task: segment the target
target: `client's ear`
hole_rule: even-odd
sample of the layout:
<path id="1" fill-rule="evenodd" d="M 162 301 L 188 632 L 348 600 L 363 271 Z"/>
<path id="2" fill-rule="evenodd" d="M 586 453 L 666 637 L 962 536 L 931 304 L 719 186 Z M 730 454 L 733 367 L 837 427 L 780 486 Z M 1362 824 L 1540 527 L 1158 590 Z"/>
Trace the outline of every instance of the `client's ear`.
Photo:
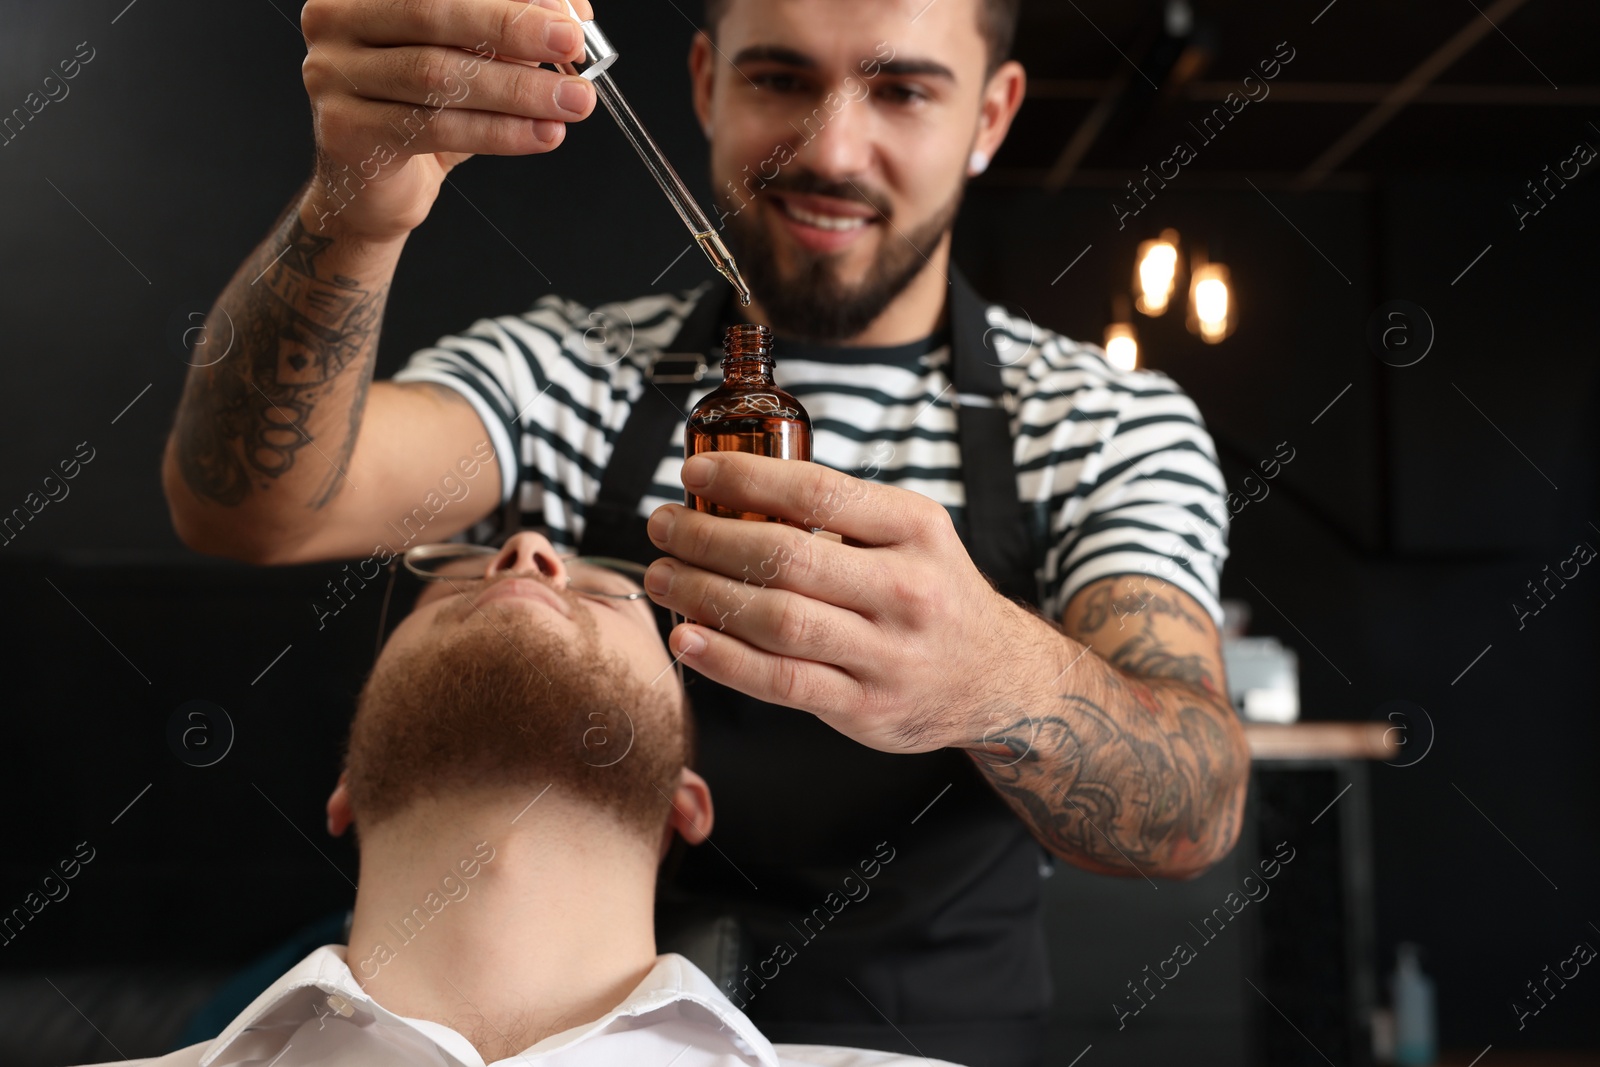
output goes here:
<path id="1" fill-rule="evenodd" d="M 663 843 L 663 855 L 674 831 L 690 845 L 697 845 L 708 839 L 715 819 L 709 787 L 704 779 L 693 770 L 684 767 L 680 774 L 680 780 L 672 798 L 672 809 Z"/>
<path id="2" fill-rule="evenodd" d="M 336 837 L 342 836 L 353 822 L 353 816 L 347 789 L 347 773 L 342 771 L 335 787 L 326 804 L 327 828 L 330 835 Z"/>

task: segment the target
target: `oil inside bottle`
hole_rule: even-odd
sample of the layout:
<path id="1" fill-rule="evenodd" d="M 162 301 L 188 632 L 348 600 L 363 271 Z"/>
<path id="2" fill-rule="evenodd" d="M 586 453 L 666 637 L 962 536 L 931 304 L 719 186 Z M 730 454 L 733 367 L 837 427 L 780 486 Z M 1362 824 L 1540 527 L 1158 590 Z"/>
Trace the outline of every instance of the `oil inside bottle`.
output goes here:
<path id="1" fill-rule="evenodd" d="M 779 458 L 809 461 L 811 457 L 811 421 L 799 401 L 774 383 L 770 330 L 758 324 L 742 324 L 729 327 L 724 337 L 723 382 L 698 402 L 688 417 L 685 433 L 685 457 L 712 451 L 738 451 Z M 768 516 L 729 509 L 686 492 L 686 506 L 711 515 L 759 521 L 780 521 Z"/>

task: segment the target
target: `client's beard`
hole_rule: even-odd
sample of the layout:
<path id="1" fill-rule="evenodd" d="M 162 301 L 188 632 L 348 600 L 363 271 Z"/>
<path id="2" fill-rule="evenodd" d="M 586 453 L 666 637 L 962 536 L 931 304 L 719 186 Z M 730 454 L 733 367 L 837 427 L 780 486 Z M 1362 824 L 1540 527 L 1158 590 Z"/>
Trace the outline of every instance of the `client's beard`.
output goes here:
<path id="1" fill-rule="evenodd" d="M 492 627 L 483 616 L 397 656 L 386 650 L 360 694 L 348 744 L 347 789 L 358 827 L 372 828 L 424 797 L 461 798 L 509 792 L 532 799 L 546 787 L 609 812 L 621 823 L 642 833 L 658 833 L 665 826 L 672 793 L 685 760 L 684 710 L 678 687 L 669 678 L 653 685 L 640 680 L 620 656 L 602 646 L 592 618 L 576 607 L 577 639 L 522 615 L 504 612 Z"/>
<path id="2" fill-rule="evenodd" d="M 885 226 L 886 236 L 863 282 L 848 286 L 837 277 L 837 254 L 789 248 L 796 269 L 786 276 L 780 269 L 772 237 L 754 209 L 746 214 L 742 207 L 729 217 L 728 240 L 748 284 L 768 316 L 775 333 L 817 342 L 836 343 L 858 335 L 868 327 L 929 263 L 928 256 L 953 225 L 964 193 L 964 185 L 931 220 L 905 234 L 893 229 L 893 216 L 871 224 Z M 884 197 L 870 197 L 853 183 L 833 183 L 804 170 L 780 175 L 755 194 L 758 200 L 769 191 L 829 196 L 883 210 Z"/>

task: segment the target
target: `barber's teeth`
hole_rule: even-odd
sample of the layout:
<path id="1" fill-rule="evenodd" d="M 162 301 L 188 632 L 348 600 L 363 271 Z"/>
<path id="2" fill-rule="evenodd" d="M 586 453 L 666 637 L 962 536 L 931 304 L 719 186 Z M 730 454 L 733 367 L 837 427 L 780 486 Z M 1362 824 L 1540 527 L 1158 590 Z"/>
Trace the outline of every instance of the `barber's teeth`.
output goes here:
<path id="1" fill-rule="evenodd" d="M 824 230 L 843 231 L 856 229 L 867 225 L 867 219 L 853 216 L 835 216 L 815 214 L 787 201 L 782 201 L 782 208 L 790 217 L 807 224 Z"/>

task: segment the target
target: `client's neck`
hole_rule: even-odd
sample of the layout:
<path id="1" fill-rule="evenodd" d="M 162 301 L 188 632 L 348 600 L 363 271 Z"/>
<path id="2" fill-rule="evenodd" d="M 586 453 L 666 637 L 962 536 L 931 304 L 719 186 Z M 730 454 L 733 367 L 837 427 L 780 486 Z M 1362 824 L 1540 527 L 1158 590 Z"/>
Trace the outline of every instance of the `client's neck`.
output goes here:
<path id="1" fill-rule="evenodd" d="M 473 1042 L 485 1062 L 512 1056 L 547 1036 L 598 1018 L 623 1000 L 654 966 L 653 894 L 658 861 L 657 848 L 607 815 L 561 800 L 553 790 L 520 811 L 533 796 L 420 803 L 361 835 L 360 879 L 350 936 L 348 965 L 365 991 L 390 1012 L 449 1025 Z"/>

